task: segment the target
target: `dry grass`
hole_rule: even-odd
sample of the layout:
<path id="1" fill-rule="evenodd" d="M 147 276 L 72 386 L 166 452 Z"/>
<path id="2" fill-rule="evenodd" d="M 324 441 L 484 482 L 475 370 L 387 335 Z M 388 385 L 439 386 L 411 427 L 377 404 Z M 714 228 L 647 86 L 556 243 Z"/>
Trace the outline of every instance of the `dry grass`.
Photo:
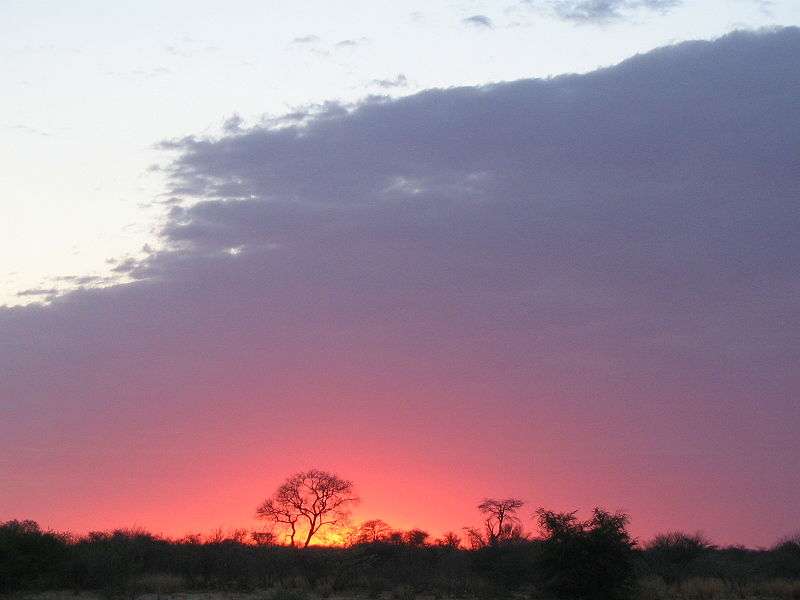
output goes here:
<path id="1" fill-rule="evenodd" d="M 185 590 L 185 582 L 183 578 L 177 575 L 164 573 L 143 575 L 136 579 L 133 586 L 135 590 L 145 593 L 153 593 L 159 595 L 173 594 Z"/>
<path id="2" fill-rule="evenodd" d="M 683 600 L 714 600 L 726 598 L 731 598 L 732 590 L 730 585 L 726 582 L 720 579 L 712 578 L 691 578 L 677 585 L 677 597 Z"/>
<path id="3" fill-rule="evenodd" d="M 765 582 L 745 586 L 745 592 L 751 595 L 751 597 L 764 598 L 774 598 L 782 600 L 800 600 L 800 581 L 793 580 L 778 579 Z"/>
<path id="4" fill-rule="evenodd" d="M 639 600 L 800 600 L 800 581 L 780 579 L 743 584 L 729 582 L 716 578 L 691 578 L 678 584 L 670 586 L 658 577 L 639 580 Z"/>
<path id="5" fill-rule="evenodd" d="M 692 578 L 675 585 L 669 585 L 656 576 L 638 581 L 637 600 L 800 600 L 800 580 L 777 579 L 768 581 L 743 584 L 737 584 L 714 578 Z M 295 589 L 277 588 L 273 590 L 248 593 L 224 592 L 183 592 L 183 580 L 170 575 L 155 575 L 138 580 L 137 593 L 125 600 L 271 600 L 281 596 L 283 592 L 310 600 L 321 600 L 329 590 L 303 591 Z M 76 594 L 69 591 L 15 595 L 12 600 L 108 600 L 99 594 L 87 593 Z M 410 588 L 403 586 L 389 592 L 378 594 L 378 598 L 385 600 L 434 600 L 428 595 L 415 596 Z M 367 600 L 366 594 L 337 594 L 329 595 L 330 600 Z M 519 595 L 519 600 L 532 598 L 531 594 Z M 486 600 L 491 600 L 487 595 Z"/>

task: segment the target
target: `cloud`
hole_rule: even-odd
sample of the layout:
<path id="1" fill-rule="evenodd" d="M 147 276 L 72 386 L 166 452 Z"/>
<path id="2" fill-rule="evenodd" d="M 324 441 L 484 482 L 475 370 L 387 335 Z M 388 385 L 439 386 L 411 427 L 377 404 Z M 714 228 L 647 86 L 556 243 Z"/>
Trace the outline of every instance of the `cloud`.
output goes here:
<path id="1" fill-rule="evenodd" d="M 381 88 L 388 89 L 400 87 L 405 87 L 409 84 L 407 78 L 404 74 L 400 73 L 395 78 L 391 79 L 376 79 L 372 80 L 372 84 L 376 86 Z"/>
<path id="2" fill-rule="evenodd" d="M 81 286 L 86 285 L 95 285 L 104 283 L 107 284 L 113 283 L 112 279 L 105 277 L 89 275 L 70 275 L 66 276 L 61 276 L 56 278 L 56 281 L 79 285 Z M 58 290 L 50 290 L 54 293 L 58 293 Z"/>
<path id="3" fill-rule="evenodd" d="M 484 15 L 475 15 L 462 19 L 462 21 L 465 24 L 479 28 L 492 28 L 493 26 L 492 20 L 488 17 Z"/>
<path id="4" fill-rule="evenodd" d="M 355 48 L 370 43 L 370 38 L 366 37 L 362 37 L 357 39 L 345 39 L 338 42 L 334 45 L 334 49 L 342 49 Z"/>
<path id="5" fill-rule="evenodd" d="M 217 52 L 221 49 L 219 47 L 210 43 L 184 36 L 175 44 L 170 44 L 163 46 L 164 52 L 175 57 L 186 58 L 191 58 L 201 54 L 212 54 Z"/>
<path id="6" fill-rule="evenodd" d="M 235 113 L 223 121 L 223 131 L 230 134 L 236 133 L 242 130 L 242 126 L 244 122 L 243 118 L 237 113 Z"/>
<path id="7" fill-rule="evenodd" d="M 774 0 L 748 0 L 754 2 L 759 9 L 761 13 L 767 16 L 773 16 L 773 9 L 775 4 Z"/>
<path id="8" fill-rule="evenodd" d="M 43 137 L 51 137 L 51 133 L 48 132 L 41 129 L 21 124 L 16 124 L 12 125 L 7 125 L 6 129 L 25 133 Z"/>
<path id="9" fill-rule="evenodd" d="M 127 284 L 67 293 L 47 305 L 0 310 L 0 456 L 16 456 L 14 469 L 37 474 L 36 486 L 14 486 L 6 510 L 51 506 L 51 489 L 94 497 L 142 499 L 149 489 L 177 485 L 174 475 L 202 464 L 204 477 L 226 476 L 250 482 L 250 473 L 291 473 L 297 460 L 350 456 L 376 472 L 421 460 L 415 451 L 468 465 L 472 490 L 501 465 L 516 482 L 533 482 L 543 505 L 568 495 L 579 506 L 600 499 L 629 508 L 638 523 L 659 523 L 660 514 L 678 515 L 670 526 L 716 529 L 752 543 L 769 543 L 793 518 L 785 499 L 800 494 L 800 482 L 786 477 L 775 457 L 798 456 L 798 287 L 795 266 L 800 259 L 797 152 L 800 141 L 800 106 L 796 101 L 800 31 L 790 29 L 670 46 L 586 75 L 427 91 L 398 99 L 370 99 L 351 107 L 333 103 L 299 112 L 303 116 L 169 142 L 169 196 L 187 199 L 166 214 L 160 248 L 140 260 L 127 259 L 116 267 L 132 280 Z M 752 521 L 747 501 L 767 485 L 773 492 Z M 658 490 L 664 474 L 686 494 L 665 500 Z M 10 462 L 0 462 L 0 480 L 13 481 Z M 204 505 L 217 486 L 194 488 Z M 68 465 L 72 484 L 47 465 Z M 724 497 L 724 507 L 704 500 Z"/>
<path id="10" fill-rule="evenodd" d="M 55 288 L 32 288 L 17 292 L 16 296 L 22 297 L 41 296 L 51 297 L 55 296 L 59 290 Z"/>
<path id="11" fill-rule="evenodd" d="M 604 23 L 621 19 L 629 12 L 639 10 L 649 10 L 664 13 L 682 4 L 682 0 L 547 0 L 547 5 L 552 9 L 556 16 L 564 20 L 580 23 Z M 526 0 L 527 4 L 536 5 L 541 3 L 534 0 Z"/>
<path id="12" fill-rule="evenodd" d="M 307 35 L 293 38 L 292 41 L 293 44 L 312 44 L 320 42 L 320 37 L 312 34 L 313 35 Z"/>

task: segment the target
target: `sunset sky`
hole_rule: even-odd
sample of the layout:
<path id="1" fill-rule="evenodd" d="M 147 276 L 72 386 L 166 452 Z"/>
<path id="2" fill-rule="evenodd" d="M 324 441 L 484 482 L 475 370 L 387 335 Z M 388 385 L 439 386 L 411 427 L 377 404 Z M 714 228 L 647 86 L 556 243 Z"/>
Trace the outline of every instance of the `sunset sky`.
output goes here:
<path id="1" fill-rule="evenodd" d="M 800 528 L 800 66 L 800 4 L 794 0 L 531 0 L 420 2 L 146 1 L 126 3 L 0 0 L 0 131 L 0 520 L 31 517 L 46 527 L 77 532 L 135 526 L 169 535 L 258 526 L 254 509 L 289 473 L 315 466 L 354 480 L 360 499 L 352 520 L 380 518 L 399 528 L 421 527 L 436 535 L 480 522 L 475 505 L 485 496 L 520 496 L 527 528 L 536 507 L 587 512 L 594 506 L 625 510 L 641 540 L 666 530 L 701 530 L 717 543 L 767 546 Z"/>

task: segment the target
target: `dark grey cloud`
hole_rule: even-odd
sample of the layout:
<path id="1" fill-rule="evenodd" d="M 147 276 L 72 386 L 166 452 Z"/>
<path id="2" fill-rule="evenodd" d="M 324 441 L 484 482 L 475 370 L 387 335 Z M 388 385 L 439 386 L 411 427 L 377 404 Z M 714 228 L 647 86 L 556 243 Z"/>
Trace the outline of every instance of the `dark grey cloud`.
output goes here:
<path id="1" fill-rule="evenodd" d="M 646 10 L 660 12 L 666 12 L 682 4 L 682 0 L 548 0 L 547 4 L 551 7 L 556 15 L 562 19 L 579 23 L 603 23 L 621 19 L 631 11 Z M 537 0 L 526 0 L 528 4 L 541 5 L 542 3 Z"/>
<path id="2" fill-rule="evenodd" d="M 591 74 L 429 91 L 398 99 L 371 99 L 351 107 L 331 103 L 216 137 L 188 137 L 163 144 L 176 157 L 163 171 L 170 176 L 169 196 L 187 199 L 171 207 L 161 233 L 164 250 L 116 266 L 134 281 L 125 285 L 73 292 L 47 305 L 0 310 L 0 455 L 16 452 L 22 465 L 42 459 L 24 451 L 26 439 L 78 440 L 136 435 L 181 444 L 174 431 L 210 431 L 219 418 L 236 425 L 240 443 L 264 444 L 262 416 L 277 408 L 295 419 L 313 408 L 329 430 L 348 432 L 349 413 L 381 423 L 389 404 L 399 420 L 431 416 L 418 430 L 436 440 L 438 423 L 458 420 L 458 430 L 508 456 L 537 437 L 565 440 L 553 451 L 578 465 L 596 458 L 596 447 L 619 460 L 643 452 L 656 474 L 680 448 L 719 480 L 701 480 L 681 471 L 681 484 L 700 508 L 685 525 L 723 526 L 701 494 L 748 499 L 753 481 L 774 491 L 761 507 L 760 536 L 781 534 L 800 484 L 783 473 L 773 457 L 800 457 L 798 310 L 800 90 L 800 30 L 787 29 L 665 47 Z M 635 514 L 653 505 L 677 515 L 652 482 L 630 476 L 638 495 L 623 502 Z M 119 462 L 134 473 L 149 463 L 135 452 Z M 585 431 L 581 441 L 567 440 L 564 431 Z M 508 430 L 508 423 L 536 423 L 528 427 Z"/>
<path id="3" fill-rule="evenodd" d="M 492 28 L 493 24 L 492 20 L 488 17 L 484 15 L 475 15 L 462 19 L 462 21 L 465 24 L 479 28 Z"/>

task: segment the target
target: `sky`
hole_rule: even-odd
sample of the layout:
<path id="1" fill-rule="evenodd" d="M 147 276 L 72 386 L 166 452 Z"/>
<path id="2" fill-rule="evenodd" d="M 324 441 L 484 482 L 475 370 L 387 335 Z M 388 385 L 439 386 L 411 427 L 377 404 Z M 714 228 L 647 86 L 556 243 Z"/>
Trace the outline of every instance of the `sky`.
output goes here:
<path id="1" fill-rule="evenodd" d="M 527 501 L 526 525 L 536 507 L 587 511 L 596 505 L 631 513 L 633 534 L 645 539 L 663 530 L 702 530 L 716 542 L 765 546 L 796 530 L 800 415 L 798 365 L 800 134 L 800 4 L 786 0 L 510 0 L 506 2 L 320 2 L 138 3 L 135 13 L 107 3 L 0 2 L 0 55 L 4 78 L 0 188 L 0 342 L 0 518 L 33 518 L 48 527 L 78 531 L 137 525 L 170 535 L 256 525 L 254 508 L 291 473 L 313 465 L 352 479 L 362 499 L 352 517 L 440 532 L 475 524 L 481 498 L 517 496 Z"/>

